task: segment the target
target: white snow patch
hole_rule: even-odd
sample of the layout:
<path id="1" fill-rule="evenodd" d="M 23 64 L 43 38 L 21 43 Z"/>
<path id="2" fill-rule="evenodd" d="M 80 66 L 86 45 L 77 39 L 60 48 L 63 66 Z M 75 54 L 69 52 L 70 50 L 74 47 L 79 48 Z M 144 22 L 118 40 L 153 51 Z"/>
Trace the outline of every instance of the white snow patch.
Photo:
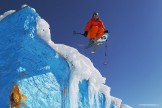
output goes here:
<path id="1" fill-rule="evenodd" d="M 23 8 L 24 8 L 28 6 L 27 4 L 24 4 L 20 7 Z M 35 12 L 37 11 L 33 8 L 30 8 Z"/>
<path id="2" fill-rule="evenodd" d="M 23 8 L 24 8 L 28 6 L 27 4 L 24 4 L 20 7 Z"/>
<path id="3" fill-rule="evenodd" d="M 115 107 L 116 108 L 120 108 L 122 100 L 118 98 L 111 96 L 111 102 L 113 102 Z"/>
<path id="4" fill-rule="evenodd" d="M 107 104 L 106 108 L 110 108 L 109 107 L 111 103 L 111 99 L 110 92 L 111 88 L 106 85 L 102 84 L 100 88 L 100 92 L 104 94 L 106 98 L 106 106 Z"/>
<path id="5" fill-rule="evenodd" d="M 50 27 L 48 23 L 43 19 L 39 17 L 37 19 L 37 28 L 36 26 L 37 30 L 37 33 L 41 38 L 47 42 L 51 40 Z"/>
<path id="6" fill-rule="evenodd" d="M 2 15 L 0 15 L 0 21 L 9 15 L 15 13 L 13 12 L 17 12 L 14 10 L 10 10 L 6 12 Z"/>
<path id="7" fill-rule="evenodd" d="M 30 8 L 35 12 L 37 11 L 33 8 Z"/>

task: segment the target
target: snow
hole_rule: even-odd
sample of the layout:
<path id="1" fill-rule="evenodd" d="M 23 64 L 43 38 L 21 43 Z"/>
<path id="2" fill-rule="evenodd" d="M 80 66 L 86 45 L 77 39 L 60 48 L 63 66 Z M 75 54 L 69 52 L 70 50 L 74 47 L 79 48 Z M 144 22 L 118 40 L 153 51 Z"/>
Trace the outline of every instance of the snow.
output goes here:
<path id="1" fill-rule="evenodd" d="M 70 100 L 71 106 L 69 107 L 73 108 L 77 108 L 78 106 L 78 95 L 75 95 L 79 93 L 79 86 L 78 88 L 79 82 L 81 82 L 83 80 L 89 80 L 89 85 L 88 89 L 89 95 L 90 104 L 90 108 L 93 108 L 94 100 L 95 95 L 97 98 L 97 107 L 99 103 L 98 98 L 98 94 L 99 92 L 103 93 L 106 97 L 106 102 L 107 108 L 110 106 L 111 102 L 113 102 L 117 108 L 120 108 L 122 100 L 114 97 L 110 96 L 110 87 L 109 87 L 106 85 L 105 84 L 106 78 L 102 77 L 102 76 L 100 73 L 94 66 L 90 59 L 79 53 L 78 50 L 75 49 L 71 47 L 67 46 L 63 44 L 58 44 L 54 43 L 51 39 L 50 28 L 49 24 L 43 19 L 39 17 L 37 19 L 37 34 L 48 44 L 57 52 L 67 60 L 72 71 L 70 78 L 70 95 L 71 99 Z M 122 108 L 132 108 L 126 105 L 122 105 Z"/>
<path id="2" fill-rule="evenodd" d="M 28 6 L 27 4 L 24 4 L 20 7 L 23 8 L 24 8 Z M 30 8 L 35 12 L 37 11 L 33 8 Z"/>
<path id="3" fill-rule="evenodd" d="M 36 26 L 37 30 L 37 33 L 41 38 L 47 42 L 51 40 L 50 28 L 49 30 L 50 27 L 48 23 L 43 19 L 39 17 L 37 19 L 37 28 Z"/>
<path id="4" fill-rule="evenodd" d="M 100 90 L 101 93 L 105 94 L 106 98 L 106 102 L 107 106 L 110 106 L 111 102 L 111 98 L 110 93 L 111 88 L 106 85 L 102 84 Z"/>
<path id="5" fill-rule="evenodd" d="M 120 108 L 122 100 L 118 98 L 111 96 L 111 102 L 114 104 L 115 108 Z"/>
<path id="6" fill-rule="evenodd" d="M 97 95 L 100 88 L 100 85 L 105 83 L 105 77 L 104 79 L 96 68 L 95 69 L 91 61 L 86 57 L 82 55 L 75 49 L 71 47 L 66 46 L 61 44 L 55 44 L 51 41 L 49 41 L 49 45 L 62 55 L 62 56 L 68 60 L 70 66 L 73 73 L 71 74 L 70 78 L 70 86 L 71 108 L 77 108 L 78 106 L 78 96 L 75 94 L 78 94 L 79 90 L 78 89 L 79 82 L 85 79 L 85 80 L 89 80 L 89 93 L 91 93 L 90 97 L 88 97 L 92 100 L 91 104 L 92 106 L 94 102 L 93 99 L 94 95 Z M 75 93 L 74 91 L 75 89 Z"/>
<path id="7" fill-rule="evenodd" d="M 10 10 L 6 12 L 2 15 L 0 15 L 0 21 L 9 15 L 15 13 L 13 12 L 17 12 L 14 10 Z"/>
<path id="8" fill-rule="evenodd" d="M 27 4 L 24 4 L 20 7 L 23 8 L 24 8 L 28 6 Z"/>
<path id="9" fill-rule="evenodd" d="M 99 71 L 95 68 L 94 67 L 92 62 L 88 58 L 81 54 L 75 49 L 71 47 L 66 46 L 61 44 L 55 44 L 51 41 L 49 41 L 49 45 L 62 55 L 62 56 L 68 60 L 70 66 L 73 73 L 71 74 L 70 85 L 70 91 L 71 103 L 71 108 L 77 108 L 78 106 L 78 96 L 75 94 L 78 94 L 79 90 L 78 89 L 79 82 L 85 79 L 85 80 L 89 80 L 89 93 L 91 94 L 89 98 L 90 98 L 91 102 L 90 103 L 91 108 L 94 103 L 94 97 L 95 95 L 98 96 L 98 93 L 100 89 L 100 86 L 105 83 L 106 78 L 102 77 Z M 108 92 L 109 94 L 109 91 L 104 91 L 104 93 Z M 75 89 L 75 93 L 74 91 Z"/>

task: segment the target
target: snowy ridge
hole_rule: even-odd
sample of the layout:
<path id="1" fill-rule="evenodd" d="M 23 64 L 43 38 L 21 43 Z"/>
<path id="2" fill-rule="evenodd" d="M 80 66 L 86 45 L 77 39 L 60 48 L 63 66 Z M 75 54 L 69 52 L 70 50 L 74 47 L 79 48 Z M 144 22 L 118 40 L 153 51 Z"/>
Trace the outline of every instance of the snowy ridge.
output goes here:
<path id="1" fill-rule="evenodd" d="M 6 12 L 2 15 L 0 15 L 0 21 L 9 15 L 13 14 L 13 13 L 17 11 L 14 10 L 10 10 Z"/>
<path id="2" fill-rule="evenodd" d="M 28 6 L 27 4 L 24 4 L 20 7 L 23 8 L 24 8 Z"/>
<path id="3" fill-rule="evenodd" d="M 111 96 L 111 100 L 112 102 L 116 108 L 120 108 L 122 100 L 118 98 Z"/>
<path id="4" fill-rule="evenodd" d="M 55 44 L 51 39 L 49 24 L 43 19 L 41 19 L 40 16 L 37 20 L 37 34 L 44 40 L 56 51 L 66 59 L 69 64 L 72 71 L 72 73 L 70 77 L 70 86 L 71 108 L 77 108 L 78 106 L 78 96 L 75 94 L 78 94 L 79 90 L 78 86 L 80 81 L 85 80 L 89 80 L 89 86 L 88 91 L 90 95 L 89 96 L 90 104 L 90 108 L 93 108 L 94 100 L 94 96 L 98 97 L 98 93 L 100 92 L 104 94 L 106 97 L 106 108 L 108 108 L 110 107 L 110 103 L 112 102 L 115 104 L 116 108 L 120 108 L 122 100 L 114 97 L 110 96 L 110 87 L 109 87 L 106 85 L 104 85 L 105 83 L 106 78 L 102 77 L 102 76 L 98 70 L 93 66 L 93 64 L 90 59 L 79 53 L 78 50 L 75 49 L 71 47 L 61 44 Z M 131 107 L 124 105 L 123 104 L 122 108 L 131 108 Z M 97 102 L 97 106 L 99 106 L 98 103 L 100 102 Z"/>
<path id="5" fill-rule="evenodd" d="M 20 7 L 23 8 L 28 7 L 28 5 L 26 4 L 24 4 Z M 35 13 L 37 11 L 35 9 L 30 7 Z"/>
<path id="6" fill-rule="evenodd" d="M 37 30 L 37 34 L 44 40 L 48 43 L 51 39 L 50 28 L 49 30 L 50 27 L 48 23 L 43 19 L 42 20 L 39 16 L 37 19 L 37 28 L 36 26 Z"/>

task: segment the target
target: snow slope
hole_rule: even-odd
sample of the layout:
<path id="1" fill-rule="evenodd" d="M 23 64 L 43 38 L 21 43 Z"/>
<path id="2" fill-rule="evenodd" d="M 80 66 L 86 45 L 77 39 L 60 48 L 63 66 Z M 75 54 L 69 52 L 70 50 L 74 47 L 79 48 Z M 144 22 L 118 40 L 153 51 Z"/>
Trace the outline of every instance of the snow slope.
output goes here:
<path id="1" fill-rule="evenodd" d="M 35 9 L 25 5 L 22 9 L 8 16 L 3 18 L 0 22 L 0 81 L 0 106 L 3 106 L 3 108 L 8 108 L 10 103 L 9 97 L 14 84 L 17 84 L 21 91 L 27 98 L 24 102 L 27 106 L 21 106 L 21 108 L 121 108 L 132 108 L 127 105 L 121 105 L 121 99 L 110 96 L 110 87 L 106 86 L 105 83 L 106 78 L 102 77 L 100 73 L 93 65 L 90 59 L 81 54 L 75 49 L 71 47 L 61 44 L 55 44 L 51 39 L 50 28 L 49 24 L 36 13 Z"/>

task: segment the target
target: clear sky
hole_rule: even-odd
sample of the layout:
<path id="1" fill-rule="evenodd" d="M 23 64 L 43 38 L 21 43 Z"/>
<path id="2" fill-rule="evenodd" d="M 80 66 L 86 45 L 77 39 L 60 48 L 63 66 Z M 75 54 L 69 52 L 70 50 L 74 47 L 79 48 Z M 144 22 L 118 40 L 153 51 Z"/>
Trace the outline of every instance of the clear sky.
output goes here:
<path id="1" fill-rule="evenodd" d="M 162 0 L 50 0 L 3 0 L 0 4 L 0 14 L 8 10 L 15 9 L 17 10 L 20 9 L 21 5 L 25 3 L 34 8 L 40 15 L 43 18 L 50 24 L 52 39 L 55 43 L 65 44 L 76 48 L 80 52 L 91 59 L 95 67 L 100 71 L 103 76 L 107 78 L 106 85 L 111 86 L 111 95 L 122 99 L 124 103 L 129 105 L 135 108 L 144 108 L 143 104 L 147 104 L 147 108 L 162 108 Z M 103 65 L 104 60 L 105 44 L 101 46 L 95 54 L 91 54 L 89 50 L 84 50 L 83 46 L 87 44 L 88 42 L 87 38 L 77 35 L 75 36 L 72 34 L 73 30 L 80 32 L 84 32 L 84 29 L 87 22 L 91 17 L 94 11 L 98 11 L 101 19 L 104 23 L 105 27 L 110 31 L 110 36 L 108 40 L 108 46 L 107 55 L 108 65 Z M 154 107 L 148 105 L 153 103 Z"/>

